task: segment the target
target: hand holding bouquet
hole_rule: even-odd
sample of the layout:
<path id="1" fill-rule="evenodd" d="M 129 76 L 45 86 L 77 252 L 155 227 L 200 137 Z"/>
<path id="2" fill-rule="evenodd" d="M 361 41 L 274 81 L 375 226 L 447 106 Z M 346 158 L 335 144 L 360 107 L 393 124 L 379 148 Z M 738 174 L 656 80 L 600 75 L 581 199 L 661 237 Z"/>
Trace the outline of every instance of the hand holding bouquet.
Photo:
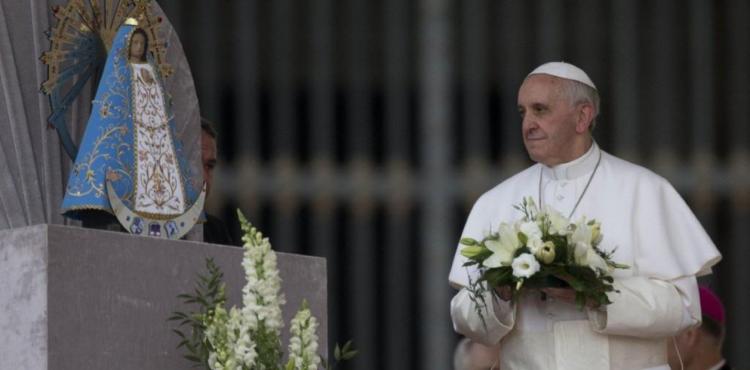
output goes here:
<path id="1" fill-rule="evenodd" d="M 480 241 L 470 238 L 462 238 L 460 243 L 464 246 L 461 250 L 461 254 L 470 260 L 464 266 L 476 265 L 480 272 L 480 278 L 471 284 L 474 291 L 483 286 L 492 288 L 509 287 L 512 291 L 515 300 L 523 287 L 539 289 L 553 287 L 571 287 L 575 292 L 575 301 L 580 309 L 589 301 L 598 306 L 611 303 L 605 293 L 613 291 L 611 272 L 617 268 L 628 268 L 628 266 L 616 263 L 611 259 L 613 252 L 605 252 L 598 247 L 602 241 L 601 224 L 595 220 L 582 219 L 574 223 L 552 208 L 547 207 L 542 211 L 538 210 L 532 198 L 525 198 L 521 204 L 514 207 L 523 213 L 523 218 L 511 224 L 501 223 L 496 231 L 492 232 Z"/>

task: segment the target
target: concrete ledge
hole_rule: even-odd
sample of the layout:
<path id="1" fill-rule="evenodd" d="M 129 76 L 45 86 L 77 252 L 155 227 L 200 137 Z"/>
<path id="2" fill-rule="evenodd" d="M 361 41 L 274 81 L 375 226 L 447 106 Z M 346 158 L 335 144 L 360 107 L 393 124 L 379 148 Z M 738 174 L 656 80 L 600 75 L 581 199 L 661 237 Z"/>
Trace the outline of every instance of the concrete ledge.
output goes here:
<path id="1" fill-rule="evenodd" d="M 241 264 L 242 249 L 188 241 L 174 241 L 132 236 L 127 234 L 57 225 L 37 225 L 0 232 L 0 269 L 3 275 L 0 301 L 0 369 L 185 369 L 191 365 L 176 348 L 179 339 L 171 330 L 176 323 L 165 321 L 173 310 L 187 311 L 176 296 L 181 293 L 192 291 L 198 273 L 205 273 L 205 258 L 211 256 L 224 271 L 229 305 L 240 305 L 241 289 L 245 282 Z M 287 302 L 283 312 L 287 325 L 304 297 L 310 302 L 312 312 L 322 322 L 319 330 L 321 353 L 327 353 L 326 263 L 323 258 L 278 253 L 280 270 Z M 285 351 L 288 335 L 285 331 L 283 341 Z"/>

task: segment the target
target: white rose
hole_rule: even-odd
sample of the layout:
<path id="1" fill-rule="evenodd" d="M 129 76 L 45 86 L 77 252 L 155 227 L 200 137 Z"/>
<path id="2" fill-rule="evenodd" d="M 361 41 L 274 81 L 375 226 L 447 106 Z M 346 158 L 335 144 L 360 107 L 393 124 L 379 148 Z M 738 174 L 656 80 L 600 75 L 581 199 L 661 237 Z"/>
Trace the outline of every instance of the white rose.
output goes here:
<path id="1" fill-rule="evenodd" d="M 523 253 L 517 257 L 513 260 L 511 265 L 513 269 L 513 275 L 519 278 L 526 278 L 530 277 L 540 270 L 540 265 L 534 256 L 528 253 Z"/>

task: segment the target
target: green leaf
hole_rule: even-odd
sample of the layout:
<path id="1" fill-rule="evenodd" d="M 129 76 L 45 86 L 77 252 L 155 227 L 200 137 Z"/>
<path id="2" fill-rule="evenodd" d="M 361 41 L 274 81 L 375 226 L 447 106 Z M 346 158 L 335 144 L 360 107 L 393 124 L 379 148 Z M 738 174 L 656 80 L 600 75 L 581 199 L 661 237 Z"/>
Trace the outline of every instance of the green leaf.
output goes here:
<path id="1" fill-rule="evenodd" d="M 287 370 L 294 370 L 295 366 L 295 362 L 294 359 L 289 359 L 285 368 Z"/>
<path id="2" fill-rule="evenodd" d="M 344 360 L 349 360 L 353 358 L 357 355 L 358 351 L 359 350 L 351 350 L 351 351 L 343 353 L 342 358 Z"/>

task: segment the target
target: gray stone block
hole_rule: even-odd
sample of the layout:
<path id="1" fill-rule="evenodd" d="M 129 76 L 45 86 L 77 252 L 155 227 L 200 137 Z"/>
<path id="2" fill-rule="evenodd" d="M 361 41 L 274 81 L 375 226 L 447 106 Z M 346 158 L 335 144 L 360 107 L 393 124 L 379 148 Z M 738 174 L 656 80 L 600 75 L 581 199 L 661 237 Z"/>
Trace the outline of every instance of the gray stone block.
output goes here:
<path id="1" fill-rule="evenodd" d="M 205 258 L 211 256 L 224 271 L 229 305 L 240 305 L 241 289 L 245 282 L 242 266 L 242 249 L 188 241 L 175 241 L 131 236 L 127 234 L 54 225 L 38 225 L 0 232 L 0 272 L 3 276 L 0 296 L 0 369 L 48 369 L 52 370 L 87 369 L 185 369 L 191 366 L 176 347 L 179 339 L 172 331 L 177 323 L 166 321 L 173 310 L 189 310 L 176 296 L 181 293 L 192 291 L 198 273 L 205 273 Z M 326 264 L 323 258 L 278 253 L 278 261 L 287 302 L 283 310 L 286 323 L 283 342 L 286 351 L 289 323 L 304 297 L 309 301 L 312 312 L 319 320 L 320 353 L 327 354 Z"/>

